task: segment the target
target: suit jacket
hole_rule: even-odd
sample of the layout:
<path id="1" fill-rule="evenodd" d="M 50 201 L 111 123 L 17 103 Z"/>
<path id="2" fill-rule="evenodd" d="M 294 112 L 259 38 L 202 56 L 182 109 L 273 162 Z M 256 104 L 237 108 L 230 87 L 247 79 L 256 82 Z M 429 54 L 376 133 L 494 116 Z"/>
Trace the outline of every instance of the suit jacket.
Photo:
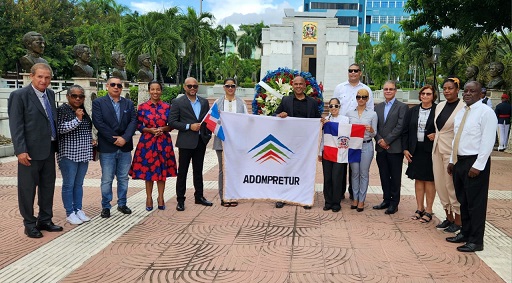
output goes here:
<path id="1" fill-rule="evenodd" d="M 386 151 L 389 153 L 403 153 L 401 139 L 403 129 L 404 125 L 404 119 L 409 106 L 395 99 L 395 101 L 391 107 L 388 114 L 386 121 L 384 123 L 384 114 L 385 102 L 382 102 L 375 106 L 375 111 L 378 117 L 378 122 L 377 133 L 375 137 L 376 142 L 382 139 L 391 147 Z M 381 152 L 385 150 L 376 143 L 375 147 L 377 152 Z"/>
<path id="2" fill-rule="evenodd" d="M 199 133 L 186 128 L 187 124 L 201 123 L 209 110 L 209 104 L 207 100 L 199 96 L 196 96 L 201 106 L 199 118 L 196 117 L 189 99 L 186 95 L 177 98 L 172 101 L 171 109 L 168 120 L 170 127 L 179 130 L 176 142 L 176 146 L 179 148 L 188 149 L 194 149 L 197 147 L 200 137 L 206 146 L 211 138 L 211 131 L 206 128 L 206 123 L 202 123 L 200 128 Z"/>
<path id="3" fill-rule="evenodd" d="M 50 122 L 54 124 L 56 130 L 57 120 L 57 114 L 55 104 L 55 93 L 50 89 L 46 89 L 47 96 L 52 109 L 53 117 L 53 121 L 49 120 L 45 110 L 35 92 L 31 84 L 20 89 L 14 91 L 9 95 L 8 105 L 9 125 L 15 154 L 28 153 L 33 160 L 46 160 L 50 155 L 52 146 L 51 135 L 51 127 Z"/>
<path id="4" fill-rule="evenodd" d="M 446 122 L 442 129 L 438 129 L 437 126 L 436 121 L 439 115 L 446 105 L 446 101 L 440 102 L 435 109 L 434 124 L 436 132 L 435 138 L 433 144 L 433 153 L 438 146 L 439 153 L 446 155 L 451 155 L 452 147 L 452 143 L 455 135 L 454 132 L 454 119 L 456 115 L 466 104 L 460 99 L 456 107 Z"/>
<path id="5" fill-rule="evenodd" d="M 414 154 L 418 140 L 417 134 L 418 126 L 419 113 L 421 105 L 421 104 L 415 106 L 407 111 L 404 121 L 404 129 L 402 135 L 402 146 L 403 150 L 407 150 L 414 155 Z M 435 132 L 434 119 L 436 105 L 437 104 L 433 103 L 429 116 L 426 123 L 424 138 L 424 146 L 425 152 L 431 153 L 432 151 L 433 142 L 426 136 Z"/>
<path id="6" fill-rule="evenodd" d="M 119 149 L 124 152 L 130 152 L 133 148 L 133 142 L 132 137 L 135 133 L 137 121 L 136 118 L 136 113 L 133 102 L 123 97 L 120 97 L 120 121 L 118 121 L 116 115 L 110 96 L 106 94 L 106 96 L 95 99 L 92 104 L 92 120 L 94 125 L 98 132 L 98 152 L 111 153 L 115 152 Z M 126 143 L 123 147 L 119 147 L 113 144 L 117 140 L 112 136 L 122 136 L 126 141 Z"/>
<path id="7" fill-rule="evenodd" d="M 296 117 L 294 116 L 293 105 L 293 101 L 295 96 L 296 95 L 292 94 L 291 95 L 283 97 L 281 103 L 276 110 L 275 114 L 277 115 L 278 114 L 282 112 L 286 112 L 290 117 Z M 306 96 L 307 104 L 307 118 L 319 118 L 321 117 L 321 113 L 319 113 L 318 108 L 318 104 L 313 98 Z"/>

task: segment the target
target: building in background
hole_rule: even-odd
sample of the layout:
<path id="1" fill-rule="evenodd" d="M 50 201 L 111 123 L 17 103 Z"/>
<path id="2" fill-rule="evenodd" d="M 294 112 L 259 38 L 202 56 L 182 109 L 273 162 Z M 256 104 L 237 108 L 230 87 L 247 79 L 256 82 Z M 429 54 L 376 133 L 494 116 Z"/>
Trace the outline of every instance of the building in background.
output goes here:
<path id="1" fill-rule="evenodd" d="M 359 35 L 364 34 L 370 35 L 372 39 L 372 43 L 377 43 L 380 39 L 380 34 L 384 25 L 395 31 L 402 32 L 399 23 L 405 19 L 409 19 L 410 14 L 404 11 L 406 1 L 396 1 L 358 0 L 304 0 L 304 12 L 323 12 L 332 10 L 336 10 L 336 17 L 338 21 L 338 25 L 348 25 L 353 30 L 357 30 Z"/>

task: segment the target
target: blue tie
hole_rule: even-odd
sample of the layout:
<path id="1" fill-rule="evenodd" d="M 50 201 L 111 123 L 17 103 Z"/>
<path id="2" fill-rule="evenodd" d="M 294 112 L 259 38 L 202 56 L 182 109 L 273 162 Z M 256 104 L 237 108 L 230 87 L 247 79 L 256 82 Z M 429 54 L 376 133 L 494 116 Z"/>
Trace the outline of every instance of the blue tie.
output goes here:
<path id="1" fill-rule="evenodd" d="M 51 130 L 52 134 L 52 138 L 55 140 L 57 136 L 56 134 L 56 130 L 53 117 L 52 110 L 51 106 L 47 98 L 46 93 L 43 93 L 43 98 L 45 105 L 46 111 L 48 118 L 50 121 Z"/>

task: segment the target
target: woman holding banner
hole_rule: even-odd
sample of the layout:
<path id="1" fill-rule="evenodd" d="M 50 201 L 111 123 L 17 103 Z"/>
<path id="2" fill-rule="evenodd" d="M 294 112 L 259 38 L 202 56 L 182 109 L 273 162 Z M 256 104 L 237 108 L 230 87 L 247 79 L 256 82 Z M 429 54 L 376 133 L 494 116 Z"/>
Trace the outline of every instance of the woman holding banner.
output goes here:
<path id="1" fill-rule="evenodd" d="M 342 191 L 343 186 L 342 181 L 344 175 L 346 175 L 346 167 L 341 163 L 326 160 L 323 155 L 323 146 L 324 142 L 322 133 L 322 139 L 319 152 L 318 159 L 322 164 L 324 179 L 323 193 L 324 195 L 325 204 L 323 208 L 324 211 L 331 210 L 338 213 L 341 209 L 341 202 L 343 190 Z M 329 114 L 326 118 L 322 118 L 322 123 L 330 122 L 349 123 L 349 118 L 345 116 L 339 115 L 341 104 L 339 98 L 332 98 L 329 102 Z"/>
<path id="2" fill-rule="evenodd" d="M 235 95 L 236 87 L 237 87 L 235 79 L 231 78 L 224 79 L 224 87 L 225 95 L 214 102 L 218 107 L 220 111 L 224 111 L 234 113 L 248 113 L 247 107 L 245 102 L 240 98 Z M 234 207 L 239 204 L 236 202 L 224 202 L 223 191 L 223 164 L 222 160 L 223 154 L 223 148 L 222 141 L 215 135 L 214 140 L 213 148 L 216 152 L 218 159 L 219 168 L 218 183 L 219 194 L 221 201 L 221 205 L 225 207 Z"/>
<path id="3" fill-rule="evenodd" d="M 356 97 L 357 105 L 356 109 L 350 110 L 347 113 L 351 124 L 360 124 L 365 126 L 365 130 L 361 152 L 361 162 L 350 163 L 350 167 L 352 171 L 351 179 L 354 198 L 350 209 L 355 209 L 359 212 L 364 211 L 364 204 L 369 182 L 369 170 L 374 154 L 374 148 L 372 140 L 375 136 L 377 132 L 377 126 L 378 120 L 376 112 L 366 108 L 366 103 L 369 98 L 369 93 L 365 88 L 358 90 Z"/>

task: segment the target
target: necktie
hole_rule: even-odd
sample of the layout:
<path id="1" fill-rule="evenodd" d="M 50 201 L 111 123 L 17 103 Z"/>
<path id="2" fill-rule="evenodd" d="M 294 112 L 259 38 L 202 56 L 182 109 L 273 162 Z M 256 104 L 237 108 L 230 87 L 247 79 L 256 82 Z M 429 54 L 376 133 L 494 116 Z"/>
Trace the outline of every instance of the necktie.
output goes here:
<path id="1" fill-rule="evenodd" d="M 47 98 L 46 93 L 43 93 L 43 98 L 45 106 L 46 113 L 50 122 L 51 130 L 52 134 L 52 138 L 55 140 L 57 136 L 56 134 L 56 130 L 52 112 L 52 109 L 50 104 Z"/>
<path id="2" fill-rule="evenodd" d="M 457 163 L 457 159 L 459 144 L 461 136 L 466 120 L 467 117 L 470 110 L 470 107 L 468 106 L 464 114 L 457 132 L 454 142 L 453 150 L 453 154 L 452 161 L 453 159 L 453 164 L 456 164 Z"/>

